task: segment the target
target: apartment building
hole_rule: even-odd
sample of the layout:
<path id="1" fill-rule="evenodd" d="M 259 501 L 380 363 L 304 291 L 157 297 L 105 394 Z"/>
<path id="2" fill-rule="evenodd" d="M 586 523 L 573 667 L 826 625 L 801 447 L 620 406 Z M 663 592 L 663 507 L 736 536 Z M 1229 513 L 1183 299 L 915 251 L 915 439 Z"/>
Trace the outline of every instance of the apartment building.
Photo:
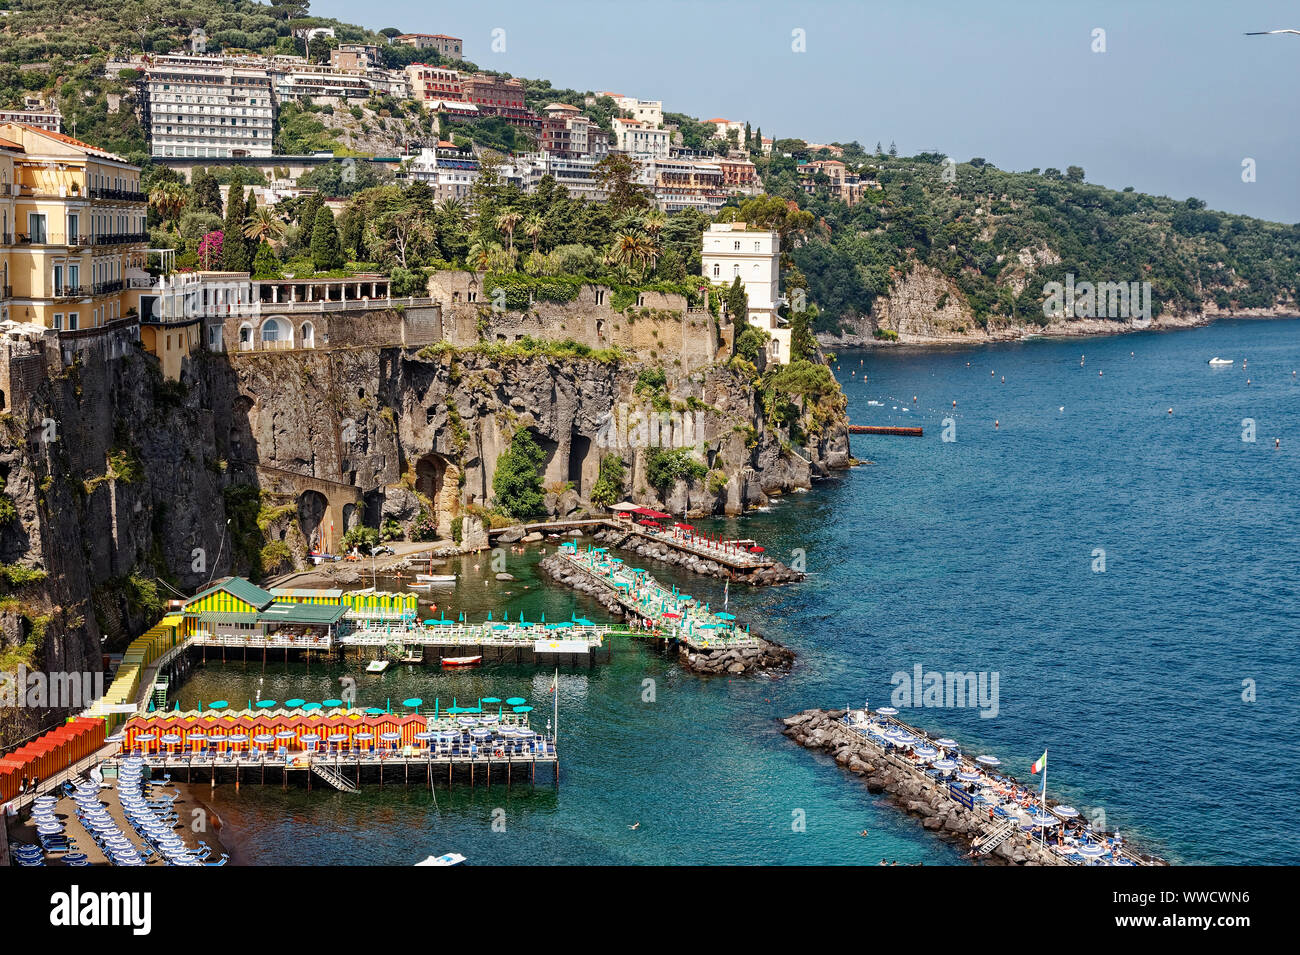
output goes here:
<path id="1" fill-rule="evenodd" d="M 146 239 L 146 198 L 140 188 L 140 168 L 114 154 L 61 134 L 22 124 L 0 123 L 0 251 L 5 319 L 38 325 L 65 333 L 100 328 L 138 315 L 139 287 L 148 280 L 144 272 Z"/>
<path id="2" fill-rule="evenodd" d="M 663 126 L 663 116 L 662 101 L 646 101 L 609 91 L 604 91 L 596 95 L 611 97 L 622 112 L 630 114 L 629 118 L 635 119 L 648 124 L 653 127 Z"/>
<path id="3" fill-rule="evenodd" d="M 835 196 L 850 206 L 860 201 L 866 190 L 880 187 L 874 180 L 864 180 L 856 173 L 849 170 L 844 163 L 837 160 L 816 160 L 800 164 L 797 171 L 800 178 L 800 185 L 807 194 L 814 194 L 822 184 L 817 181 L 818 176 L 825 176 L 827 181 L 824 185 Z"/>
<path id="4" fill-rule="evenodd" d="M 394 37 L 392 42 L 399 44 L 407 45 L 423 50 L 431 50 L 444 57 L 457 60 L 462 59 L 462 50 L 463 46 L 461 38 L 438 34 L 410 33 Z"/>
<path id="5" fill-rule="evenodd" d="M 57 107 L 34 107 L 30 108 L 7 110 L 0 110 L 0 123 L 19 123 L 52 132 L 62 132 L 62 115 Z"/>
<path id="6" fill-rule="evenodd" d="M 770 360 L 784 364 L 790 361 L 790 330 L 782 324 L 777 312 L 780 301 L 779 274 L 780 241 L 778 232 L 751 227 L 742 222 L 712 223 L 702 237 L 702 275 L 715 286 L 728 287 L 739 277 L 748 297 L 748 321 L 767 332 L 770 336 L 767 355 Z"/>
<path id="7" fill-rule="evenodd" d="M 641 120 L 614 117 L 611 123 L 614 135 L 615 148 L 637 158 L 669 158 L 671 145 L 671 131 L 657 128 Z"/>
<path id="8" fill-rule="evenodd" d="M 523 82 L 515 78 L 506 79 L 489 74 L 461 74 L 465 100 L 476 106 L 483 115 L 501 117 L 511 124 L 540 136 L 541 119 L 525 106 Z"/>
<path id="9" fill-rule="evenodd" d="M 736 141 L 738 145 L 744 145 L 745 123 L 741 121 L 734 121 L 719 117 L 702 121 L 713 127 L 717 138 L 725 140 L 732 131 L 736 134 Z"/>
<path id="10" fill-rule="evenodd" d="M 372 44 L 344 43 L 330 51 L 330 67 L 337 70 L 346 71 L 365 71 L 382 65 L 378 46 Z"/>
<path id="11" fill-rule="evenodd" d="M 560 158 L 573 159 L 590 156 L 599 159 L 608 153 L 610 137 L 578 109 L 568 104 L 552 103 L 543 110 L 540 145 L 543 151 Z"/>
<path id="12" fill-rule="evenodd" d="M 256 157 L 273 155 L 273 110 L 271 77 L 265 67 L 232 65 L 221 57 L 181 56 L 158 56 L 145 65 L 145 76 L 140 82 L 142 118 L 150 143 L 152 155 L 205 158 Z"/>
<path id="13" fill-rule="evenodd" d="M 447 101 L 460 102 L 465 100 L 464 88 L 461 79 L 461 74 L 457 71 L 419 63 L 407 65 L 405 72 L 409 86 L 411 98 L 426 104 L 435 101 Z"/>
<path id="14" fill-rule="evenodd" d="M 479 164 L 471 149 L 463 151 L 448 142 L 441 142 L 433 149 L 425 148 L 404 163 L 404 173 L 409 180 L 423 182 L 429 185 L 438 201 L 449 199 L 462 199 L 468 196 L 479 174 Z"/>

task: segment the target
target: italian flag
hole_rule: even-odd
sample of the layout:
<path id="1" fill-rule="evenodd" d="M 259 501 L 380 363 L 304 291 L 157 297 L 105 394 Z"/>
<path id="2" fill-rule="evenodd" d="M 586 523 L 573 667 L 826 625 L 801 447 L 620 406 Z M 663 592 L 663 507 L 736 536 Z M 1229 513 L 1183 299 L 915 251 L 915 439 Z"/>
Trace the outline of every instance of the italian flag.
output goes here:
<path id="1" fill-rule="evenodd" d="M 1041 758 L 1032 764 L 1031 769 L 1031 774 L 1036 774 L 1046 769 L 1047 751 L 1045 750 Z"/>

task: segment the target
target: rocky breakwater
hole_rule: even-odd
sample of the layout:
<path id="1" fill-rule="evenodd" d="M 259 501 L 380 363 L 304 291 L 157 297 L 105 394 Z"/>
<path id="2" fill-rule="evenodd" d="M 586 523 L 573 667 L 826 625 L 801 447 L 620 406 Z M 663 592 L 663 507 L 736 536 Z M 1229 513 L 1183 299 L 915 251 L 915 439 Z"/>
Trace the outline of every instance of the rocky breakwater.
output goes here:
<path id="1" fill-rule="evenodd" d="M 784 719 L 783 734 L 805 748 L 822 751 L 832 755 L 838 765 L 862 779 L 870 793 L 886 795 L 891 803 L 909 814 L 920 818 L 922 827 L 944 838 L 974 849 L 998 828 L 999 823 L 990 823 L 986 815 L 967 809 L 949 795 L 947 787 L 928 776 L 914 764 L 883 749 L 840 722 L 847 711 L 812 709 Z M 1049 850 L 1019 833 L 1015 833 L 985 855 L 976 857 L 985 863 L 1025 865 L 1061 865 L 1065 862 Z"/>
<path id="2" fill-rule="evenodd" d="M 679 642 L 679 654 L 681 663 L 694 672 L 715 675 L 788 670 L 795 658 L 794 652 L 780 644 L 755 635 L 753 645 L 709 650 L 691 648 Z M 629 609 L 623 606 L 610 589 L 558 554 L 550 554 L 538 563 L 538 569 L 546 576 L 559 583 L 591 597 L 612 614 L 630 619 L 635 616 Z"/>
<path id="3" fill-rule="evenodd" d="M 665 543 L 647 540 L 641 536 L 612 528 L 600 531 L 593 535 L 595 539 L 608 546 L 632 552 L 641 557 L 676 565 L 694 573 L 720 578 L 728 578 L 758 586 L 775 585 L 802 580 L 805 575 L 778 562 L 746 571 L 741 571 L 698 554 L 674 548 Z"/>

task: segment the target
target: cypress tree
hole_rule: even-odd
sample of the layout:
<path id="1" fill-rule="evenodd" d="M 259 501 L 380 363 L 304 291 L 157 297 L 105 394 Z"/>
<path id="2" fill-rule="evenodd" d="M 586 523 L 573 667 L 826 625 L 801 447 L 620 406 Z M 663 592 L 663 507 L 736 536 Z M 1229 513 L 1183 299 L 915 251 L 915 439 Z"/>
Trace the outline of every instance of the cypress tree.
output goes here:
<path id="1" fill-rule="evenodd" d="M 332 211 L 323 205 L 317 213 L 312 233 L 310 247 L 314 270 L 324 272 L 341 268 L 345 263 L 338 232 Z"/>
<path id="2" fill-rule="evenodd" d="M 236 178 L 232 183 L 227 197 L 221 267 L 223 271 L 243 272 L 250 270 L 250 261 L 248 245 L 243 233 L 246 205 L 241 182 Z"/>
<path id="3" fill-rule="evenodd" d="M 199 211 L 208 212 L 218 216 L 222 215 L 223 210 L 220 187 L 215 178 L 205 168 L 197 171 L 193 178 L 192 187 L 194 194 L 194 208 Z"/>

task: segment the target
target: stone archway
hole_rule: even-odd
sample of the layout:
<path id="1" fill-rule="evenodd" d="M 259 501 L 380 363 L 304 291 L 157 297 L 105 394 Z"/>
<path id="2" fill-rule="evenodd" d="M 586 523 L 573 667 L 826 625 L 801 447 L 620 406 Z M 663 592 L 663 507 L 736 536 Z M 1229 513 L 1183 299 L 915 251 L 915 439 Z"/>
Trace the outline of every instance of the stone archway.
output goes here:
<path id="1" fill-rule="evenodd" d="M 421 456 L 415 463 L 415 490 L 429 500 L 439 537 L 448 537 L 451 533 L 451 523 L 458 507 L 460 469 L 441 454 L 430 452 Z"/>
<path id="2" fill-rule="evenodd" d="M 326 524 L 328 509 L 328 501 L 325 495 L 318 491 L 306 490 L 299 495 L 297 503 L 299 527 L 310 549 L 318 551 L 325 550 L 331 546 L 330 529 Z M 336 534 L 342 534 L 339 530 L 335 529 Z"/>

